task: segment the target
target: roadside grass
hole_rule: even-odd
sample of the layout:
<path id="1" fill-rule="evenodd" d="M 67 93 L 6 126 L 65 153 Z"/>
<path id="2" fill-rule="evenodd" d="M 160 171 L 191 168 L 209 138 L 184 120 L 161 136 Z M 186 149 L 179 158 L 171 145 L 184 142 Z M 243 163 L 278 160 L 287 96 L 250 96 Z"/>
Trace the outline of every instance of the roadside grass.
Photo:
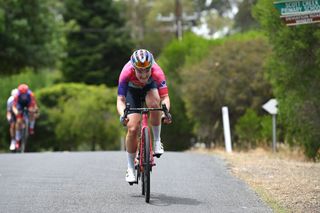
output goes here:
<path id="1" fill-rule="evenodd" d="M 276 154 L 269 147 L 260 148 L 244 151 L 234 151 L 231 153 L 226 153 L 225 149 L 220 147 L 212 149 L 198 148 L 194 148 L 188 151 L 206 154 L 210 154 L 217 155 L 225 161 L 233 176 L 237 177 L 243 181 L 271 208 L 273 212 L 279 213 L 300 212 L 316 212 L 313 210 L 318 209 L 319 202 L 317 202 L 318 196 L 317 191 L 320 182 L 312 178 L 317 176 L 319 169 L 319 164 L 313 162 L 305 157 L 302 150 L 298 148 L 293 148 L 283 144 L 279 144 Z"/>
<path id="2" fill-rule="evenodd" d="M 287 213 L 291 212 L 290 210 L 282 206 L 274 199 L 272 197 L 268 192 L 261 187 L 255 186 L 253 186 L 254 191 L 258 194 L 261 199 L 276 213 Z"/>

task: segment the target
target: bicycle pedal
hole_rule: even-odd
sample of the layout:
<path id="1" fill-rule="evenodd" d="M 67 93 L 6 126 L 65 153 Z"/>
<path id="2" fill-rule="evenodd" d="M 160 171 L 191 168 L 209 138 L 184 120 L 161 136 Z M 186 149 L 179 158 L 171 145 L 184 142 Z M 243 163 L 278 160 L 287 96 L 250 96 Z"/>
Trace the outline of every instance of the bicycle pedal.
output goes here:
<path id="1" fill-rule="evenodd" d="M 158 158 L 162 157 L 161 156 L 161 154 L 154 154 L 152 155 Z"/>

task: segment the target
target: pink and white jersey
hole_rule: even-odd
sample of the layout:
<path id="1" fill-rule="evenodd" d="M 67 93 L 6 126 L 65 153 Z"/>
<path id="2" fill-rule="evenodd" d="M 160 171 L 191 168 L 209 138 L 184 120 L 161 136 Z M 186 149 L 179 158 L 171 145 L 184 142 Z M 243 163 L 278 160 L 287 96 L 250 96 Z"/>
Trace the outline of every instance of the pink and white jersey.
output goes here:
<path id="1" fill-rule="evenodd" d="M 157 86 L 160 97 L 164 97 L 168 95 L 168 90 L 164 73 L 160 67 L 159 65 L 154 62 L 151 68 L 151 75 L 147 83 L 143 83 L 139 81 L 135 74 L 134 68 L 131 63 L 130 60 L 123 68 L 120 74 L 118 85 L 118 95 L 122 96 L 126 96 L 128 88 L 129 87 L 138 88 L 142 88 L 154 80 Z"/>

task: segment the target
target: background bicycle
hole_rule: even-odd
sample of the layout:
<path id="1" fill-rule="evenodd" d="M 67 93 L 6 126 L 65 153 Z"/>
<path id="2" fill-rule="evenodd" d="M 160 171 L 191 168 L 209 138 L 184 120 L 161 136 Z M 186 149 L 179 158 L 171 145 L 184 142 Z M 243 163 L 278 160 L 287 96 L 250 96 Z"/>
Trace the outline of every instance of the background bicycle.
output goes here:
<path id="1" fill-rule="evenodd" d="M 29 118 L 29 111 L 27 107 L 26 106 L 23 110 L 22 115 L 23 113 L 23 124 L 21 130 L 20 128 L 21 140 L 16 142 L 16 146 L 14 152 L 17 152 L 24 153 L 26 148 L 27 143 L 29 136 L 29 127 L 30 123 Z"/>

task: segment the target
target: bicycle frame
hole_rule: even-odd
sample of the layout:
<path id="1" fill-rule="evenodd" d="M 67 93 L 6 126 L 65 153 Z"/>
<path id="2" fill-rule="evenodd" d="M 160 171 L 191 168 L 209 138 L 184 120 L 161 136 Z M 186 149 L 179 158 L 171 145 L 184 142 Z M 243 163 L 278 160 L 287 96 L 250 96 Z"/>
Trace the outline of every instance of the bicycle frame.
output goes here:
<path id="1" fill-rule="evenodd" d="M 162 108 L 130 108 L 130 104 L 127 104 L 124 113 L 124 118 L 128 117 L 127 116 L 129 111 L 133 111 L 140 112 L 141 116 L 140 127 L 140 141 L 138 151 L 139 149 L 137 158 L 139 159 L 139 163 L 136 167 L 137 173 L 137 178 L 136 182 L 128 183 L 133 186 L 133 183 L 138 184 L 139 179 L 141 174 L 142 181 L 141 179 L 142 185 L 142 195 L 145 195 L 145 199 L 147 203 L 149 203 L 150 195 L 150 172 L 152 171 L 152 167 L 155 166 L 154 159 L 153 147 L 152 143 L 151 132 L 148 123 L 148 113 L 151 111 L 163 111 L 168 118 L 172 118 L 171 117 L 165 105 L 163 103 Z M 159 157 L 161 156 L 156 156 Z"/>
<path id="2" fill-rule="evenodd" d="M 24 125 L 22 132 L 24 133 L 22 135 L 21 146 L 20 148 L 22 153 L 23 151 L 24 153 L 25 149 L 29 135 L 29 113 L 28 109 L 24 109 L 23 115 Z"/>
<path id="3" fill-rule="evenodd" d="M 152 171 L 152 166 L 154 166 L 153 149 L 151 134 L 150 130 L 148 126 L 148 112 L 142 112 L 142 116 L 140 132 L 140 136 L 139 151 L 140 156 L 139 157 L 139 163 L 140 171 L 143 172 L 144 172 L 144 166 L 143 161 L 144 163 L 144 157 L 142 153 L 144 153 L 145 141 L 144 134 L 145 129 L 147 129 L 149 138 L 149 142 L 150 146 L 149 145 L 150 161 L 150 167 Z"/>
<path id="4" fill-rule="evenodd" d="M 17 151 L 23 153 L 25 152 L 25 149 L 29 135 L 29 112 L 27 108 L 24 108 L 22 113 L 23 117 L 22 119 L 23 121 L 23 127 L 20 129 L 21 135 L 20 145 L 19 143 L 18 146 L 15 151 Z"/>

